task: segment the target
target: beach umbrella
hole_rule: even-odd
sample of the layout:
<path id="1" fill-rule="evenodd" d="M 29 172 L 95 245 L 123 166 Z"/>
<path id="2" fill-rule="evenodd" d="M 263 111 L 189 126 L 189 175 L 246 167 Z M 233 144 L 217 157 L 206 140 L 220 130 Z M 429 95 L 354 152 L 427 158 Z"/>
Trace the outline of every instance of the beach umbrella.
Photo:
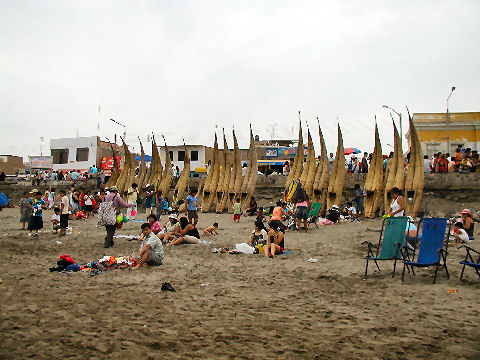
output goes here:
<path id="1" fill-rule="evenodd" d="M 345 155 L 358 154 L 362 152 L 359 149 L 350 147 L 349 148 L 345 148 L 344 156 Z"/>
<path id="2" fill-rule="evenodd" d="M 8 204 L 9 203 L 9 199 L 8 198 L 5 194 L 1 193 L 0 194 L 0 206 L 4 206 Z"/>
<path id="3" fill-rule="evenodd" d="M 145 155 L 145 161 L 147 162 L 151 162 L 151 156 L 149 155 Z M 141 161 L 141 156 L 137 156 L 135 159 L 135 160 L 140 161 Z"/>

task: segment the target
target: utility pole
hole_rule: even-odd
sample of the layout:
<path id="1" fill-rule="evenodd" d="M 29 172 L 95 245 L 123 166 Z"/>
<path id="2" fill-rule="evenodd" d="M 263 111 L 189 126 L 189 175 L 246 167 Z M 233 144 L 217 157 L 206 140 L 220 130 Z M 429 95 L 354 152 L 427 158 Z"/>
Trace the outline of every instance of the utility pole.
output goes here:
<path id="1" fill-rule="evenodd" d="M 399 118 L 400 137 L 400 142 L 402 146 L 402 150 L 403 148 L 403 137 L 402 120 L 402 114 L 398 112 L 390 107 L 386 105 L 382 105 L 383 108 L 386 108 L 396 113 Z"/>
<path id="2" fill-rule="evenodd" d="M 40 155 L 43 156 L 43 148 L 44 138 L 42 135 L 40 138 Z"/>
<path id="3" fill-rule="evenodd" d="M 453 86 L 449 95 L 446 102 L 447 103 L 446 116 L 446 127 L 447 147 L 447 151 L 445 152 L 449 153 L 451 152 L 450 145 L 450 121 L 449 104 L 449 100 L 453 92 L 453 91 L 457 88 Z"/>

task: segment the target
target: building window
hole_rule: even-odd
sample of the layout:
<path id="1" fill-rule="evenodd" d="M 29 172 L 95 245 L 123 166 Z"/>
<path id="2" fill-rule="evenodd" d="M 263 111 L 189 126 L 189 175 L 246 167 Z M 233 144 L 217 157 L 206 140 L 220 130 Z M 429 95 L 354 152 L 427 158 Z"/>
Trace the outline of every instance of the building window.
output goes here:
<path id="1" fill-rule="evenodd" d="M 184 161 L 185 157 L 185 151 L 178 151 L 178 161 Z"/>
<path id="2" fill-rule="evenodd" d="M 67 164 L 68 162 L 68 158 L 69 150 L 67 149 L 52 149 L 51 151 L 51 155 L 53 158 L 53 163 L 56 164 Z"/>
<path id="3" fill-rule="evenodd" d="M 88 161 L 89 153 L 89 148 L 77 148 L 76 156 L 76 160 L 77 162 L 84 161 Z"/>
<path id="4" fill-rule="evenodd" d="M 169 151 L 170 160 L 173 161 L 173 157 L 174 159 L 173 155 L 173 151 Z"/>
<path id="5" fill-rule="evenodd" d="M 191 161 L 198 161 L 198 151 L 191 151 Z"/>

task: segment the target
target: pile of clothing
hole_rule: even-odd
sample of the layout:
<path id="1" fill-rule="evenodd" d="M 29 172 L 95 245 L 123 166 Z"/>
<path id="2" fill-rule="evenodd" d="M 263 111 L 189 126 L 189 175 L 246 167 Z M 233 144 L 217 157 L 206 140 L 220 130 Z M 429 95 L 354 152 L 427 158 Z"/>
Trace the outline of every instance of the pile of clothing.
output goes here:
<path id="1" fill-rule="evenodd" d="M 67 254 L 60 256 L 58 261 L 57 262 L 57 267 L 53 267 L 49 269 L 51 273 L 52 272 L 64 272 L 62 271 L 71 272 L 69 271 L 74 272 L 80 271 L 80 266 Z"/>

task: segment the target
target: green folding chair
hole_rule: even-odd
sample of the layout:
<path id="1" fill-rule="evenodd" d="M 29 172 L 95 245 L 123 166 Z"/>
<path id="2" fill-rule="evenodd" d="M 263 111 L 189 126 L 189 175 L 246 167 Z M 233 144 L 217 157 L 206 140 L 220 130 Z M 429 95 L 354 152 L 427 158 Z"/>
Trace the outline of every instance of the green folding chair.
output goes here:
<path id="1" fill-rule="evenodd" d="M 313 203 L 311 204 L 311 208 L 308 214 L 308 224 L 313 223 L 314 223 L 317 228 L 318 228 L 317 222 L 319 215 L 320 210 L 322 205 L 322 203 L 318 202 L 317 203 Z"/>
<path id="2" fill-rule="evenodd" d="M 368 247 L 366 259 L 365 277 L 367 276 L 369 261 L 373 261 L 380 272 L 378 261 L 390 260 L 394 260 L 394 265 L 392 273 L 392 279 L 395 275 L 396 265 L 397 260 L 403 260 L 402 249 L 405 239 L 405 233 L 408 220 L 408 217 L 389 217 L 383 221 L 378 243 L 377 246 L 371 243 L 366 241 L 361 244 L 369 246 Z"/>

